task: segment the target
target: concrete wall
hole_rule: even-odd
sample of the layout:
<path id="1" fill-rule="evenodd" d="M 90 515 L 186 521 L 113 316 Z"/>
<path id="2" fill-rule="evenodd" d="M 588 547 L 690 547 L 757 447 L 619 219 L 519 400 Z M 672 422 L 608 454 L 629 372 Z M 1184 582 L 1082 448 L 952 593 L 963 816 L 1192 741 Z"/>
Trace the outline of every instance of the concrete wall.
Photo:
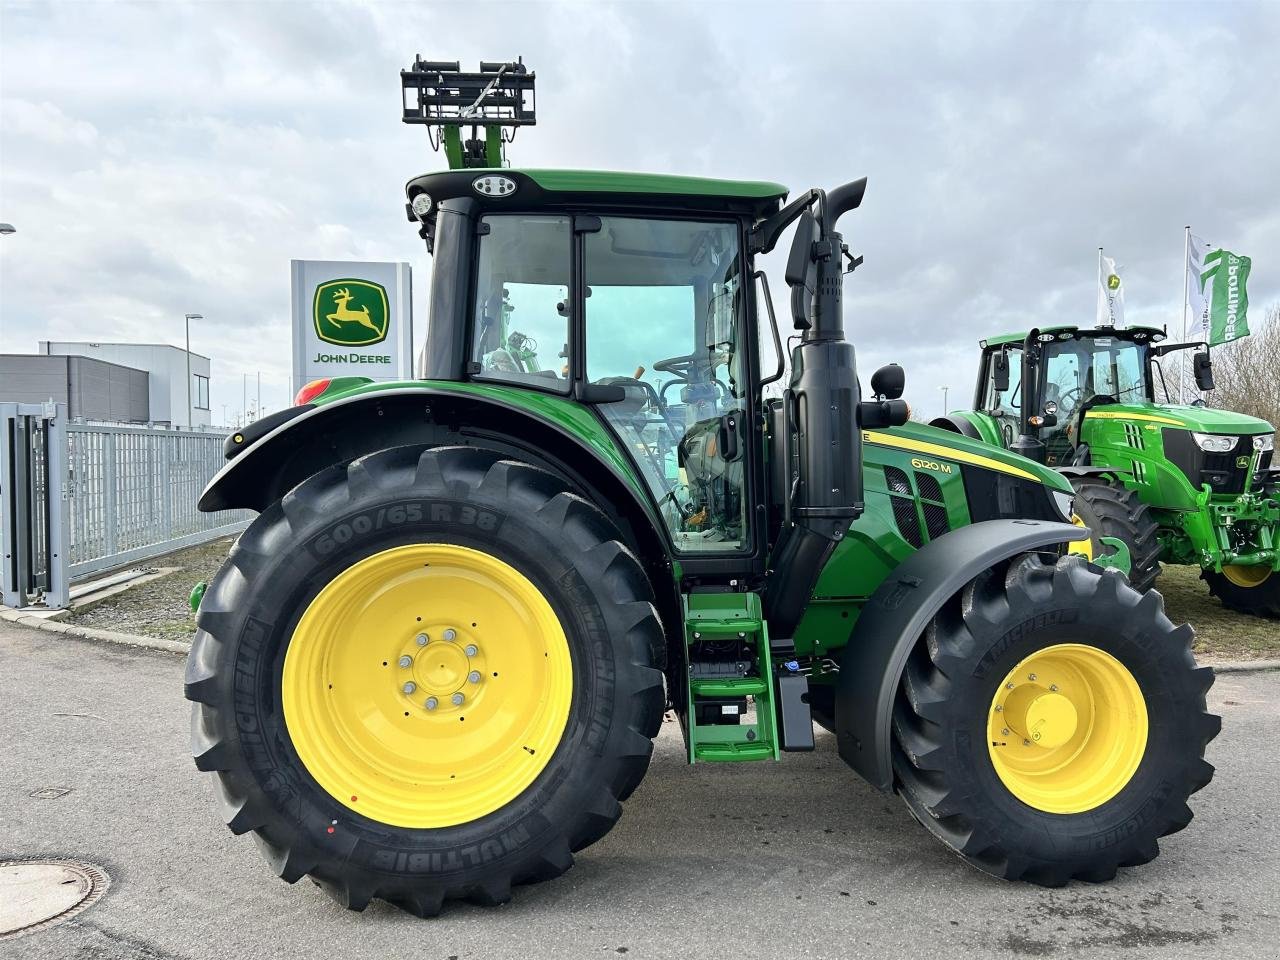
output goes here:
<path id="1" fill-rule="evenodd" d="M 68 404 L 68 415 L 73 418 L 142 424 L 149 420 L 149 380 L 147 372 L 94 359 L 74 356 L 2 355 L 0 359 L 0 402 L 42 403 L 51 400 Z"/>
<path id="2" fill-rule="evenodd" d="M 181 348 L 163 344 L 136 344 L 81 342 L 51 342 L 41 341 L 40 352 L 49 355 L 79 355 L 146 371 L 149 375 L 149 409 L 152 422 L 183 427 L 188 426 L 187 391 L 187 352 Z M 197 428 L 211 425 L 211 409 L 200 407 L 197 389 L 193 382 L 191 393 L 192 405 L 190 423 Z M 193 352 L 190 356 L 190 368 L 193 379 L 197 376 L 210 378 L 210 359 Z"/>

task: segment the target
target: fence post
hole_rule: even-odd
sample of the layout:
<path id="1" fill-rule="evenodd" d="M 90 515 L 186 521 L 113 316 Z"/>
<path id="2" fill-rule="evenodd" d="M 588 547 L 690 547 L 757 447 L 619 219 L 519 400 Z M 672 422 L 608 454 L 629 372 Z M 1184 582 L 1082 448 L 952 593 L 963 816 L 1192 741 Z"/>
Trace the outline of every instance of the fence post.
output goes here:
<path id="1" fill-rule="evenodd" d="M 17 521 L 17 493 L 15 457 L 16 453 L 17 403 L 0 403 L 0 561 L 0 603 L 13 607 L 21 606 L 19 598 L 18 559 L 20 536 Z"/>
<path id="2" fill-rule="evenodd" d="M 173 538 L 172 482 L 173 460 L 173 444 L 169 442 L 162 442 L 161 447 L 163 454 L 161 459 L 160 488 L 162 492 L 160 498 L 163 504 L 162 516 L 164 535 L 163 539 L 168 540 Z"/>
<path id="3" fill-rule="evenodd" d="M 116 438 L 114 433 L 106 432 L 103 436 L 103 459 L 104 527 L 104 548 L 107 554 L 114 554 L 117 550 L 117 526 L 118 522 L 117 511 L 117 488 L 118 480 Z"/>
<path id="4" fill-rule="evenodd" d="M 69 605 L 68 555 L 70 542 L 68 508 L 69 450 L 66 432 L 67 404 L 50 404 L 45 441 L 46 471 L 45 484 L 48 538 L 47 546 L 48 586 L 44 604 L 51 609 L 62 609 Z"/>

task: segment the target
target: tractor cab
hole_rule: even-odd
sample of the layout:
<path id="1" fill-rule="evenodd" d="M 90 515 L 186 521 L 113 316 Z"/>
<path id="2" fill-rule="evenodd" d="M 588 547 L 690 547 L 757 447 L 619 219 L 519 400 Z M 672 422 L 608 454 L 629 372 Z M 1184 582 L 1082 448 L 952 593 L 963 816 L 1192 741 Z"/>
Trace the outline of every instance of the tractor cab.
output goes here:
<path id="1" fill-rule="evenodd" d="M 974 407 L 996 421 L 1004 445 L 1053 466 L 1087 463 L 1087 449 L 1082 434 L 1083 419 L 1090 410 L 1120 404 L 1154 405 L 1157 381 L 1168 392 L 1157 358 L 1165 351 L 1155 346 L 1166 338 L 1162 329 L 1145 327 L 1084 329 L 1066 325 L 1001 336 L 984 342 Z"/>

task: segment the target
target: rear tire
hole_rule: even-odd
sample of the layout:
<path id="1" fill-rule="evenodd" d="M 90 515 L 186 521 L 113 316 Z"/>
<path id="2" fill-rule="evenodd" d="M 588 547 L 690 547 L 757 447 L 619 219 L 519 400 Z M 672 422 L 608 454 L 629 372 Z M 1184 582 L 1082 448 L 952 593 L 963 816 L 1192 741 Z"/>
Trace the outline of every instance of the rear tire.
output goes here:
<path id="1" fill-rule="evenodd" d="M 1026 554 L 973 580 L 936 615 L 907 662 L 894 711 L 894 766 L 897 789 L 919 822 L 971 864 L 992 875 L 1057 887 L 1074 878 L 1090 881 L 1110 880 L 1119 867 L 1146 863 L 1159 854 L 1158 839 L 1181 829 L 1193 818 L 1186 799 L 1209 782 L 1214 768 L 1203 759 L 1206 744 L 1220 731 L 1220 718 L 1206 713 L 1205 694 L 1214 679 L 1211 667 L 1198 668 L 1191 653 L 1192 629 L 1168 621 L 1158 592 L 1137 593 L 1117 571 L 1090 568 L 1081 557 L 1067 556 L 1052 565 Z M 1030 770 L 1030 790 L 1011 785 L 1003 748 L 1033 753 L 1039 744 L 991 741 L 1016 710 L 1005 688 L 1030 659 L 1065 647 L 1117 665 L 1132 682 L 1145 730 L 1128 766 L 1112 779 L 1113 789 L 1083 804 L 1068 796 L 1058 806 L 1031 798 L 1041 782 L 1056 787 L 1040 770 Z M 1126 724 L 1121 711 L 1105 727 L 1081 712 L 1081 736 L 1100 736 L 1097 756 L 1122 751 L 1139 723 Z M 1107 767 L 1081 769 L 1074 784 L 1068 771 L 1065 788 L 1087 796 Z M 1082 702 L 1098 704 L 1091 716 L 1105 720 L 1106 699 L 1090 688 Z M 1066 740 L 1067 770 L 1088 747 Z M 1063 693 L 1073 694 L 1070 672 L 1057 671 Z M 1005 713 L 993 713 L 999 696 L 1011 705 Z M 1095 733 L 1098 729 L 1117 731 L 1114 738 Z"/>
<path id="2" fill-rule="evenodd" d="M 251 831 L 270 865 L 288 883 L 308 874 L 345 906 L 359 911 L 375 896 L 426 917 L 455 897 L 489 905 L 507 901 L 513 884 L 553 878 L 573 865 L 573 853 L 607 834 L 646 771 L 663 712 L 662 631 L 646 576 L 605 515 L 550 474 L 483 449 L 405 447 L 382 451 L 312 476 L 262 513 L 242 535 L 203 599 L 186 675 L 186 696 L 193 701 L 192 743 L 198 769 L 215 772 L 227 824 L 236 835 Z M 329 661 L 356 652 L 358 669 L 337 671 L 322 660 L 285 660 L 291 646 L 307 649 L 306 612 L 362 562 L 410 553 L 424 545 L 460 557 L 488 557 L 549 603 L 550 616 L 572 675 L 571 693 L 562 693 L 564 709 L 528 786 L 491 787 L 510 766 L 526 760 L 523 729 L 481 771 L 469 750 L 461 751 L 457 784 L 415 778 L 426 752 L 413 737 L 431 736 L 446 751 L 452 738 L 508 729 L 479 709 L 490 689 L 499 719 L 513 710 L 500 698 L 533 682 L 530 703 L 540 702 L 534 674 L 554 687 L 556 651 L 538 657 L 487 688 L 497 657 L 472 674 L 469 658 L 499 648 L 510 633 L 476 631 L 478 649 L 438 634 L 422 650 L 439 650 L 424 670 L 439 667 L 466 690 L 466 709 L 478 724 L 429 726 L 447 718 L 448 694 L 442 692 L 440 710 L 405 701 L 402 726 L 399 703 L 364 725 L 349 723 L 364 750 L 335 734 L 324 743 L 343 769 L 373 784 L 408 769 L 388 807 L 400 814 L 365 814 L 376 799 L 322 785 L 324 771 L 299 759 L 311 736 L 295 711 L 289 724 L 291 675 L 303 670 L 300 689 L 319 703 L 341 703 L 333 686 L 370 689 L 379 697 L 399 697 L 401 680 L 416 673 L 396 656 L 422 639 L 416 631 L 452 601 L 440 584 L 465 584 L 469 571 L 452 581 L 430 563 L 413 562 L 405 574 L 352 588 L 353 602 L 369 609 L 406 577 L 414 577 L 409 614 L 355 621 L 325 633 Z M 491 812 L 472 817 L 469 793 L 454 794 L 469 777 L 499 797 Z M 453 807 L 439 806 L 442 826 L 405 826 L 434 805 L 454 796 Z M 465 620 L 487 621 L 485 605 L 472 601 Z M 486 595 L 498 606 L 514 591 L 496 588 Z M 459 634 L 477 624 L 459 622 Z"/>
<path id="3" fill-rule="evenodd" d="M 1280 618 L 1280 573 L 1267 570 L 1267 575 L 1256 582 L 1251 574 L 1255 568 L 1235 568 L 1249 573 L 1235 575 L 1235 579 L 1228 573 L 1218 573 L 1209 569 L 1202 570 L 1201 576 L 1207 583 L 1211 595 L 1219 599 L 1225 607 L 1238 612 L 1269 618 Z"/>
<path id="4" fill-rule="evenodd" d="M 1072 479 L 1072 484 L 1076 493 L 1075 511 L 1088 528 L 1098 536 L 1113 537 L 1122 541 L 1129 548 L 1131 563 L 1128 579 L 1136 590 L 1145 591 L 1153 586 L 1160 572 L 1159 556 L 1158 525 L 1151 516 L 1149 506 L 1139 499 L 1137 493 L 1119 485 L 1099 481 L 1095 479 L 1081 480 Z"/>

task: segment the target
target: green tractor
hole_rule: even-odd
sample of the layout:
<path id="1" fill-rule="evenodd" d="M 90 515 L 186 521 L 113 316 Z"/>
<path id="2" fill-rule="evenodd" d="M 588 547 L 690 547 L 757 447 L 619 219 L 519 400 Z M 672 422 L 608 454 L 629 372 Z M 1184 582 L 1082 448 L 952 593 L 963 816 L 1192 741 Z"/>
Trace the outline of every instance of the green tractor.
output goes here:
<path id="1" fill-rule="evenodd" d="M 1213 389 L 1211 362 L 1206 344 L 1164 344 L 1165 331 L 1150 327 L 1083 329 L 1064 325 L 983 340 L 973 410 L 952 412 L 933 424 L 1045 463 L 1069 478 L 1077 494 L 1077 513 L 1094 532 L 1125 542 L 1130 554 L 1130 581 L 1141 590 L 1152 586 L 1163 563 L 1199 566 L 1212 594 L 1233 610 L 1272 617 L 1280 616 L 1280 473 L 1272 466 L 1274 427 L 1262 419 L 1196 404 L 1172 403 L 1159 360 L 1177 350 L 1198 349 L 1192 365 L 1199 390 Z M 1166 402 L 1156 401 L 1158 382 Z"/>
<path id="2" fill-rule="evenodd" d="M 228 462 L 201 495 L 200 509 L 259 511 L 202 597 L 186 677 L 196 766 L 215 775 L 229 828 L 253 835 L 273 870 L 289 883 L 309 875 L 352 910 L 376 897 L 429 916 L 451 899 L 500 904 L 516 885 L 556 877 L 612 827 L 645 773 L 666 709 L 677 714 L 690 762 L 776 762 L 784 752 L 815 750 L 815 723 L 832 732 L 839 755 L 877 790 L 898 793 L 923 827 L 983 872 L 1047 885 L 1104 880 L 1158 855 L 1158 840 L 1192 820 L 1187 801 L 1214 773 L 1204 754 L 1220 723 L 1205 707 L 1213 671 L 1194 662 L 1191 627 L 1171 624 L 1156 593 L 1140 594 L 1119 574 L 1070 555 L 1074 491 L 1057 471 L 984 443 L 906 421 L 901 368 L 880 369 L 863 399 L 841 304 L 848 252 L 837 225 L 862 200 L 865 179 L 787 199 L 782 185 L 676 176 L 496 167 L 502 130 L 459 138 L 455 166 L 408 182 L 408 209 L 434 257 L 430 326 L 418 380 L 317 382 L 304 388 L 296 405 L 227 438 Z M 523 66 L 485 64 L 479 73 L 418 61 L 404 79 L 427 106 L 408 107 L 416 119 L 443 103 L 480 103 L 465 120 L 501 128 L 482 104 L 518 98 Z M 764 387 L 783 376 L 779 333 L 757 259 L 794 230 L 785 272 L 796 339 L 785 396 L 766 400 Z"/>

